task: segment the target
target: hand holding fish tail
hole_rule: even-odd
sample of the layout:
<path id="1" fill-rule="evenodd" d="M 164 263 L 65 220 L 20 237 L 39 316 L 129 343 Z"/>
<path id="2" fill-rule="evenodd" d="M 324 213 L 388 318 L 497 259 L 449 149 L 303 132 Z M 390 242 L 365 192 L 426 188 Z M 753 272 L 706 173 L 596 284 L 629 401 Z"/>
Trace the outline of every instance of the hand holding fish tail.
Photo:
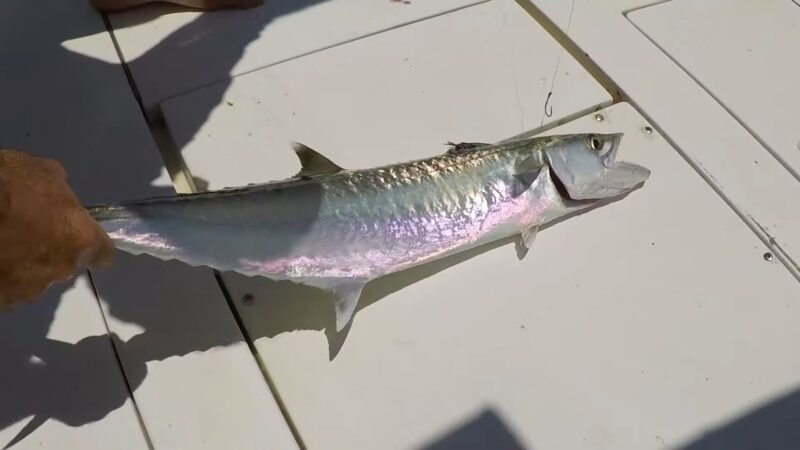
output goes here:
<path id="1" fill-rule="evenodd" d="M 98 268 L 110 264 L 114 246 L 106 234 L 82 206 L 67 183 L 66 173 L 60 164 L 52 160 L 31 156 L 16 150 L 0 150 L 0 250 L 0 308 L 40 297 L 52 284 L 69 280 L 80 267 Z"/>

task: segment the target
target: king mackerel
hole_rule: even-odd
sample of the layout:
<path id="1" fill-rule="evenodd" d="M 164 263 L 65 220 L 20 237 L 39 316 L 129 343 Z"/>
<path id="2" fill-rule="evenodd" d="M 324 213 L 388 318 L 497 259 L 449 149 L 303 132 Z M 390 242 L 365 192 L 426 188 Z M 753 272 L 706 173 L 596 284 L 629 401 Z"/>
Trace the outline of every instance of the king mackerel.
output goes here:
<path id="1" fill-rule="evenodd" d="M 645 182 L 651 173 L 647 168 L 616 160 L 622 134 L 574 134 L 539 137 L 493 144 L 468 143 L 452 144 L 448 151 L 429 158 L 362 170 L 347 170 L 303 144 L 292 144 L 303 168 L 290 179 L 204 193 L 179 195 L 88 207 L 93 217 L 100 223 L 120 250 L 135 254 L 146 254 L 165 260 L 177 259 L 187 264 L 305 284 L 333 293 L 338 332 L 350 322 L 364 285 L 374 279 L 451 255 L 493 241 L 518 234 L 520 259 L 530 247 L 540 226 L 560 217 L 595 206 L 598 202 L 627 194 Z"/>

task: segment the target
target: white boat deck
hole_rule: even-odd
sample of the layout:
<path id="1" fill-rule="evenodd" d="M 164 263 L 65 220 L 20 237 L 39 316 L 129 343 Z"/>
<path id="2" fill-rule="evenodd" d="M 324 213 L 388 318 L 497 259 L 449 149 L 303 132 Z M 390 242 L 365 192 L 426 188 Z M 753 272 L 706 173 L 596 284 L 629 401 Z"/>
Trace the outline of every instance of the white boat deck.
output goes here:
<path id="1" fill-rule="evenodd" d="M 118 253 L 116 266 L 53 290 L 40 301 L 0 317 L 0 445 L 16 449 L 501 449 L 792 449 L 800 447 L 800 367 L 795 347 L 800 338 L 800 131 L 798 120 L 800 5 L 790 0 L 613 0 L 269 1 L 253 10 L 201 13 L 159 4 L 103 18 L 83 0 L 5 0 L 0 15 L 0 147 L 14 147 L 62 161 L 82 202 L 93 203 L 283 179 L 299 170 L 288 141 L 302 141 L 345 167 L 360 168 L 424 157 L 444 150 L 444 141 L 497 141 L 517 135 L 571 132 L 625 132 L 622 157 L 647 166 L 653 174 L 644 187 L 624 199 L 542 230 L 528 256 L 520 262 L 507 241 L 368 284 L 348 333 L 335 335 L 331 299 L 314 289 Z"/>

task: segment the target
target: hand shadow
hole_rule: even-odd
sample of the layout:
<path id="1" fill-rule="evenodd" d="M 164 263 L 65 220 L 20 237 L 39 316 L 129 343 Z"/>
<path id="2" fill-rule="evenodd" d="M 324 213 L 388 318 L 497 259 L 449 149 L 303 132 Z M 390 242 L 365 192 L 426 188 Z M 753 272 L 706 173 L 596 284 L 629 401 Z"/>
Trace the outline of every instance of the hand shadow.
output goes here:
<path id="1" fill-rule="evenodd" d="M 84 337 L 74 344 L 53 339 L 47 337 L 50 326 L 63 295 L 72 287 L 60 284 L 35 303 L 19 307 L 7 314 L 0 315 L 0 359 L 2 366 L 0 373 L 0 426 L 7 426 L 33 416 L 4 448 L 9 448 L 22 440 L 41 425 L 50 419 L 72 426 L 79 426 L 99 420 L 129 401 L 129 392 L 125 386 L 122 371 L 114 364 L 109 364 L 113 351 L 111 338 L 105 334 Z M 147 372 L 146 366 L 141 364 L 126 371 L 128 382 L 133 390 L 141 383 Z M 65 301 L 90 301 L 86 298 L 73 298 Z M 82 282 L 87 283 L 86 276 L 82 275 Z"/>

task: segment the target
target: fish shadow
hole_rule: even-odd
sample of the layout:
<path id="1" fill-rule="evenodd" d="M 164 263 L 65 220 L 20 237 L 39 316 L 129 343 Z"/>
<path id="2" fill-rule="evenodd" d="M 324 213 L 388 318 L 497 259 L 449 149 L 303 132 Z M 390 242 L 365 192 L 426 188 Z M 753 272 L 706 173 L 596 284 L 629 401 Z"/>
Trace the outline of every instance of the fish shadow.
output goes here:
<path id="1" fill-rule="evenodd" d="M 509 424 L 492 408 L 485 408 L 476 415 L 445 434 L 439 437 L 432 442 L 419 448 L 419 450 L 480 450 L 484 449 L 503 450 L 526 450 L 526 447 L 522 444 Z"/>
<path id="2" fill-rule="evenodd" d="M 357 322 L 359 312 L 398 291 L 450 268 L 488 252 L 504 246 L 515 246 L 519 240 L 519 236 L 510 236 L 427 263 L 381 277 L 370 282 L 365 286 L 351 322 L 340 332 L 336 331 L 332 295 L 320 289 L 287 281 L 276 281 L 259 276 L 252 277 L 232 272 L 222 272 L 217 275 L 228 299 L 244 326 L 244 331 L 251 342 L 264 338 L 273 338 L 281 334 L 295 331 L 310 330 L 324 331 L 328 340 L 329 360 L 335 359 L 342 349 L 352 326 Z M 540 227 L 539 233 L 546 232 L 550 227 L 605 206 L 622 200 L 634 191 L 622 196 L 604 200 L 586 208 L 558 218 Z M 535 257 L 535 246 L 526 257 Z"/>

